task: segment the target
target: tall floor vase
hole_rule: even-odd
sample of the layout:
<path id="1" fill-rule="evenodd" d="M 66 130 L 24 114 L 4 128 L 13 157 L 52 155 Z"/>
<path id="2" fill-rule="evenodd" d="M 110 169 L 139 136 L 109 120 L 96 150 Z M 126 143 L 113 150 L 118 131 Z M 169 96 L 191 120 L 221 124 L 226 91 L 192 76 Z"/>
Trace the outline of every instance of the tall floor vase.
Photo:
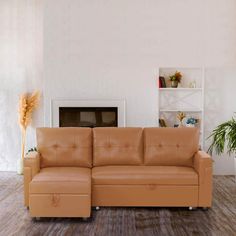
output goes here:
<path id="1" fill-rule="evenodd" d="M 26 129 L 22 129 L 22 136 L 21 151 L 21 156 L 17 161 L 17 174 L 22 175 L 23 173 L 23 162 L 25 154 L 25 145 L 26 133 Z"/>
<path id="2" fill-rule="evenodd" d="M 23 159 L 22 158 L 18 158 L 17 163 L 17 174 L 22 175 L 23 173 Z"/>

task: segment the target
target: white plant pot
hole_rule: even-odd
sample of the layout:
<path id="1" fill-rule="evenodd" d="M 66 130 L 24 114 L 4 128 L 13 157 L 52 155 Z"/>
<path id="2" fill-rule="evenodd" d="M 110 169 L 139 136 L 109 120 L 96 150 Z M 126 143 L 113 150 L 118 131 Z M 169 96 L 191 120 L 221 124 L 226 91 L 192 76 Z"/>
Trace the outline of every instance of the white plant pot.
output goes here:
<path id="1" fill-rule="evenodd" d="M 20 158 L 17 160 L 17 174 L 22 175 L 23 173 L 23 160 L 24 159 Z"/>

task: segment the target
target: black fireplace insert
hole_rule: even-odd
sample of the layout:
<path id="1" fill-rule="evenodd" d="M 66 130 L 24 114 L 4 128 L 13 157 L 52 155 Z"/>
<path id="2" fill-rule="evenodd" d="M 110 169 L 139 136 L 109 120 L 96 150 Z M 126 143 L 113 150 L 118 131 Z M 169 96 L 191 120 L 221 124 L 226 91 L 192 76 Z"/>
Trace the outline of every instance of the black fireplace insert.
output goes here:
<path id="1" fill-rule="evenodd" d="M 62 127 L 92 127 L 90 128 L 97 127 L 117 127 L 118 125 L 118 108 L 116 107 L 60 107 L 59 110 L 59 126 Z"/>

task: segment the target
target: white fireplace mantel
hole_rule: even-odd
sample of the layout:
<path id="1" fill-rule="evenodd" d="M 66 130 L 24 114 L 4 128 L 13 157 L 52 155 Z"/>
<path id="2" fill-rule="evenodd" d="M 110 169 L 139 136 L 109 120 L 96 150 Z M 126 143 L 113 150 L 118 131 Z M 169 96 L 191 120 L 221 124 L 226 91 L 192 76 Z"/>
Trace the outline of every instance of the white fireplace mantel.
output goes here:
<path id="1" fill-rule="evenodd" d="M 51 122 L 50 126 L 53 127 L 59 127 L 59 108 L 62 107 L 117 107 L 118 109 L 118 127 L 125 127 L 126 125 L 125 104 L 125 100 L 80 100 L 72 99 L 74 100 L 62 99 L 51 99 Z"/>

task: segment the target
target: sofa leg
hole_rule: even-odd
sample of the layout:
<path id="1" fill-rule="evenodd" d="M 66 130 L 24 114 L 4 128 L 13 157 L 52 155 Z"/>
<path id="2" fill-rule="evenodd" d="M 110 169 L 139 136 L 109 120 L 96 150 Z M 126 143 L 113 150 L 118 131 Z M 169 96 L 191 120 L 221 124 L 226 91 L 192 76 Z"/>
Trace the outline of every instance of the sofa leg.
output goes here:
<path id="1" fill-rule="evenodd" d="M 206 211 L 210 208 L 206 207 L 201 208 L 205 211 Z"/>
<path id="2" fill-rule="evenodd" d="M 99 206 L 95 206 L 97 207 L 95 208 L 97 211 L 101 209 L 100 208 Z"/>
<path id="3" fill-rule="evenodd" d="M 83 219 L 82 217 L 83 221 L 87 221 L 88 219 L 88 217 L 83 217 Z"/>

